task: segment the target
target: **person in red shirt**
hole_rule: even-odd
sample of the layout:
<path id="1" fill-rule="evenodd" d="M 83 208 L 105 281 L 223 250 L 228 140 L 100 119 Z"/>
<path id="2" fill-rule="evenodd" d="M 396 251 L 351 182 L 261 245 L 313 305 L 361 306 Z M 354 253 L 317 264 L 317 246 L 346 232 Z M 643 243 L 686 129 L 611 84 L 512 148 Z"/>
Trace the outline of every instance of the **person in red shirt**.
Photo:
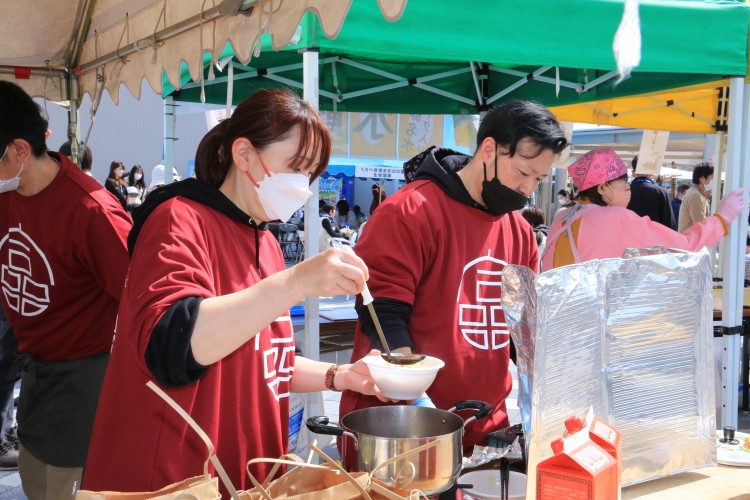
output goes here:
<path id="1" fill-rule="evenodd" d="M 537 270 L 538 252 L 534 232 L 517 211 L 525 207 L 538 182 L 547 176 L 555 158 L 567 144 L 563 131 L 551 113 L 540 104 L 515 101 L 492 110 L 484 118 L 478 132 L 476 154 L 472 157 L 447 149 L 431 148 L 404 165 L 408 184 L 383 202 L 368 223 L 355 249 L 370 269 L 369 287 L 374 299 L 374 305 L 391 349 L 400 352 L 415 352 L 434 356 L 446 362 L 426 394 L 438 408 L 449 410 L 457 401 L 469 399 L 487 401 L 494 408 L 491 416 L 467 426 L 463 443 L 468 451 L 476 444 L 484 445 L 485 434 L 508 425 L 505 400 L 511 390 L 512 380 L 508 369 L 511 344 L 501 305 L 501 272 L 507 264 L 521 264 Z M 380 344 L 366 308 L 358 306 L 359 319 L 355 335 L 353 360 Z M 375 397 L 345 392 L 340 405 L 341 417 L 354 410 L 381 404 Z"/>
<path id="2" fill-rule="evenodd" d="M 327 168 L 331 144 L 330 134 L 321 117 L 311 106 L 289 91 L 262 90 L 239 104 L 231 118 L 222 121 L 203 138 L 196 153 L 196 178 L 170 184 L 152 192 L 134 215 L 134 227 L 128 239 L 132 260 L 119 314 L 116 336 L 97 414 L 83 485 L 88 490 L 151 491 L 202 473 L 207 454 L 204 443 L 172 409 L 145 386 L 153 378 L 206 431 L 235 488 L 252 487 L 244 467 L 249 460 L 260 457 L 277 458 L 287 452 L 290 393 L 345 389 L 381 397 L 363 361 L 339 366 L 295 356 L 295 345 L 289 308 L 309 296 L 355 294 L 362 289 L 369 272 L 361 259 L 343 250 L 331 249 L 286 270 L 278 240 L 265 228 L 268 220 L 288 220 L 311 194 L 307 186 Z M 263 481 L 270 467 L 252 466 L 253 475 Z"/>
<path id="3" fill-rule="evenodd" d="M 2 306 L 19 342 L 19 351 L 29 362 L 24 372 L 18 409 L 19 467 L 23 490 L 29 498 L 55 498 L 70 494 L 80 484 L 87 453 L 98 398 L 111 347 L 117 312 L 129 261 L 125 242 L 132 223 L 128 216 L 114 197 L 64 156 L 47 150 L 45 142 L 47 123 L 39 106 L 18 86 L 9 82 L 0 82 L 0 242 Z"/>
<path id="4" fill-rule="evenodd" d="M 387 197 L 383 186 L 377 184 L 373 184 L 372 189 L 373 200 L 372 200 L 370 208 L 370 215 L 371 217 L 375 210 Z"/>

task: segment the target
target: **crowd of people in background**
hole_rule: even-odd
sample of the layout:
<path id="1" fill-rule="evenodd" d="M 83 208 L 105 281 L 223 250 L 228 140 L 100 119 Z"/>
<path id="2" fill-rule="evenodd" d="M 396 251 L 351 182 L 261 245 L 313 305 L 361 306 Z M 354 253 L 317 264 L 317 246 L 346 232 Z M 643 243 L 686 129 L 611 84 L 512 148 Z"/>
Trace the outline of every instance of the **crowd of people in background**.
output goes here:
<path id="1" fill-rule="evenodd" d="M 126 212 L 130 213 L 144 202 L 149 193 L 165 184 L 164 165 L 159 163 L 151 169 L 151 181 L 147 186 L 144 170 L 140 165 L 133 165 L 128 173 L 124 162 L 114 160 L 110 163 L 109 172 L 103 183 L 106 190 L 111 192 Z M 91 170 L 93 161 L 91 149 L 81 143 L 78 159 L 78 167 L 87 175 L 92 176 Z M 71 144 L 67 141 L 60 146 L 58 152 L 64 156 L 72 157 Z M 173 182 L 179 181 L 180 177 L 177 171 L 173 166 Z"/>

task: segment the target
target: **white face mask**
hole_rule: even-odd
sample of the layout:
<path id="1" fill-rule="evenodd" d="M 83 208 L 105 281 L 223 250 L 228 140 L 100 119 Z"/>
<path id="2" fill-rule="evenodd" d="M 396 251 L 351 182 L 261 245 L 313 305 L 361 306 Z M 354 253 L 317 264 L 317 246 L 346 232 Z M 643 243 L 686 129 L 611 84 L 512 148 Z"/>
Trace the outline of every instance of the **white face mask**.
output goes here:
<path id="1" fill-rule="evenodd" d="M 20 182 L 20 176 L 25 164 L 22 164 L 16 176 L 10 179 L 6 180 L 0 180 L 0 193 L 5 193 L 17 190 L 19 186 Z M 4 160 L 9 149 L 10 143 L 6 148 L 4 154 L 0 157 L 0 161 Z"/>
<path id="2" fill-rule="evenodd" d="M 566 200 L 562 197 L 558 197 L 558 201 L 560 204 L 564 204 Z"/>
<path id="3" fill-rule="evenodd" d="M 271 173 L 256 150 L 260 163 L 266 174 L 262 180 L 256 183 L 249 171 L 245 171 L 246 176 L 250 179 L 256 189 L 261 204 L 269 220 L 278 220 L 285 222 L 289 220 L 295 212 L 301 208 L 312 194 L 309 188 L 310 179 L 308 175 L 289 173 Z"/>
<path id="4" fill-rule="evenodd" d="M 134 176 L 134 178 L 136 182 L 141 180 L 142 176 L 142 174 L 140 173 L 135 173 Z"/>
<path id="5" fill-rule="evenodd" d="M 259 182 L 256 188 L 262 206 L 270 220 L 278 220 L 285 222 L 301 207 L 312 194 L 309 188 L 309 179 L 307 175 L 288 173 L 276 173 L 267 176 Z"/>

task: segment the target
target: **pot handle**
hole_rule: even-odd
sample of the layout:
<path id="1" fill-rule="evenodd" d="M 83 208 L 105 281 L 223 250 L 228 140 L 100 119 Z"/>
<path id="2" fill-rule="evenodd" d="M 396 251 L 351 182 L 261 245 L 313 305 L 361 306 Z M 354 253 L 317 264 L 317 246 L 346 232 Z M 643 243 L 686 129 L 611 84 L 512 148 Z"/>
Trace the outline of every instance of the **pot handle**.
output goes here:
<path id="1" fill-rule="evenodd" d="M 480 401 L 474 400 L 468 400 L 464 401 L 460 401 L 454 404 L 453 408 L 447 411 L 452 413 L 456 411 L 467 410 L 477 410 L 473 417 L 476 419 L 480 419 L 485 417 L 491 414 L 492 410 L 492 406 L 488 403 Z"/>
<path id="2" fill-rule="evenodd" d="M 448 412 L 453 413 L 456 411 L 467 410 L 475 410 L 475 414 L 464 421 L 464 426 L 465 426 L 472 421 L 487 417 L 492 413 L 492 406 L 488 403 L 475 400 L 458 401 Z"/>
<path id="3" fill-rule="evenodd" d="M 310 431 L 316 434 L 329 435 L 340 437 L 344 434 L 344 430 L 339 424 L 330 422 L 329 418 L 326 416 L 315 416 L 307 419 L 306 426 Z"/>
<path id="4" fill-rule="evenodd" d="M 306 426 L 310 431 L 316 434 L 329 435 L 340 437 L 347 436 L 353 440 L 356 448 L 358 447 L 358 439 L 353 433 L 344 430 L 340 424 L 330 422 L 329 418 L 326 416 L 315 416 L 307 419 Z"/>

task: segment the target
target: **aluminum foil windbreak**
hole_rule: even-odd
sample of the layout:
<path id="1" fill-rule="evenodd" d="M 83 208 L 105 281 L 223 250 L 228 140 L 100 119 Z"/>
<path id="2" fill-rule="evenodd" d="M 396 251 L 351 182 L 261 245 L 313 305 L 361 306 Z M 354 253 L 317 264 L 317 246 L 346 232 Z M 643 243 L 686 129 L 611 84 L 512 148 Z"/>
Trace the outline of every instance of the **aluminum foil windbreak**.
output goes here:
<path id="1" fill-rule="evenodd" d="M 535 469 L 538 462 L 552 455 L 550 443 L 564 433 L 564 420 L 572 414 L 584 418 L 589 408 L 620 431 L 622 438 L 622 486 L 662 477 L 684 470 L 716 463 L 714 384 L 712 334 L 712 302 L 710 260 L 707 252 L 637 256 L 633 258 L 599 260 L 560 268 L 537 275 L 527 268 L 510 265 L 504 270 L 502 299 L 507 323 L 518 352 L 519 403 L 527 432 L 529 485 L 534 492 Z"/>

